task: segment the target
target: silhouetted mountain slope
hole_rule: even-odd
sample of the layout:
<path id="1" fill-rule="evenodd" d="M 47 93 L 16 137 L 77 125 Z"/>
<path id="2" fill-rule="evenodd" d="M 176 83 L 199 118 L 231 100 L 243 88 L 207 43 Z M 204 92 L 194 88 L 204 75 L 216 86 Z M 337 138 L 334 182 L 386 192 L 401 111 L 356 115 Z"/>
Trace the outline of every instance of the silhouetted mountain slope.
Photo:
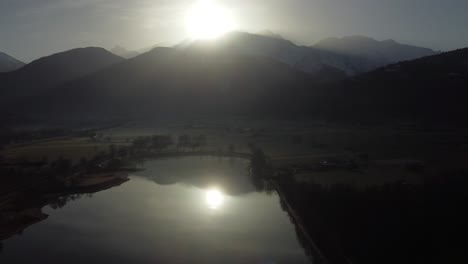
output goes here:
<path id="1" fill-rule="evenodd" d="M 371 63 L 372 67 L 376 68 L 397 62 L 411 60 L 427 56 L 435 55 L 439 53 L 430 49 L 407 45 L 398 43 L 393 40 L 378 41 L 364 36 L 349 36 L 351 37 L 335 38 L 331 38 L 325 39 L 317 43 L 313 48 L 324 51 L 332 52 L 334 53 L 364 58 Z"/>
<path id="2" fill-rule="evenodd" d="M 267 56 L 242 54 L 229 42 L 220 43 L 198 42 L 185 47 L 169 48 L 158 48 L 134 58 L 117 63 L 77 79 L 66 82 L 15 105 L 15 111 L 26 116 L 37 114 L 51 118 L 55 116 L 83 118 L 88 117 L 138 117 L 171 114 L 201 113 L 218 114 L 230 113 L 251 115 L 266 114 L 292 116 L 300 114 L 316 115 L 355 121 L 375 120 L 384 122 L 406 119 L 464 123 L 466 119 L 468 92 L 468 49 L 464 49 L 391 65 L 336 83 L 323 83 L 324 79 L 337 79 L 342 72 L 324 64 L 320 79 Z"/>
<path id="3" fill-rule="evenodd" d="M 26 64 L 4 53 L 0 52 L 0 72 L 8 72 L 16 70 L 24 66 Z"/>
<path id="4" fill-rule="evenodd" d="M 0 94 L 1 98 L 11 101 L 16 98 L 27 96 L 34 96 L 62 83 L 80 78 L 119 62 L 123 59 L 101 48 L 80 48 L 56 54 L 36 60 L 16 71 L 7 73 L 0 74 Z"/>
<path id="5" fill-rule="evenodd" d="M 140 55 L 140 53 L 136 51 L 127 50 L 127 49 L 121 46 L 118 45 L 109 51 L 116 55 L 126 59 L 133 58 L 139 55 Z"/>
<path id="6" fill-rule="evenodd" d="M 349 79 L 344 82 L 330 94 L 337 96 L 333 101 L 335 107 L 334 111 L 356 116 L 379 118 L 416 118 L 422 120 L 433 120 L 465 123 L 467 120 L 466 113 L 468 113 L 468 48 L 467 48 L 410 61 L 390 65 L 369 73 Z"/>
<path id="7" fill-rule="evenodd" d="M 305 96 L 310 94 L 311 82 L 310 76 L 289 66 L 264 57 L 232 55 L 218 50 L 181 50 L 170 48 L 157 48 L 152 51 L 115 65 L 76 81 L 67 83 L 25 104 L 25 110 L 65 114 L 114 116 L 123 115 L 152 115 L 162 113 L 220 113 L 224 112 L 243 113 L 257 113 L 272 111 L 289 111 L 302 104 L 297 104 L 298 100 L 305 100 Z"/>

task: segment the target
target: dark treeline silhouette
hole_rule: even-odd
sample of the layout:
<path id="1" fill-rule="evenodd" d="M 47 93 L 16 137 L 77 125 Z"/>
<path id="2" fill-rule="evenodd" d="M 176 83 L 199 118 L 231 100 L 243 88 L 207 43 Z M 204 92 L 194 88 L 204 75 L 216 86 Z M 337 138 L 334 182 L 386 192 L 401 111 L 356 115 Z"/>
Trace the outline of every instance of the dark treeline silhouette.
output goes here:
<path id="1" fill-rule="evenodd" d="M 250 163 L 249 167 L 249 171 L 250 179 L 252 183 L 258 191 L 264 191 L 270 193 L 274 191 L 274 186 L 270 178 L 273 172 L 272 164 L 268 156 L 264 152 L 261 148 L 252 143 L 248 143 L 251 153 Z"/>
<path id="2" fill-rule="evenodd" d="M 317 184 L 300 184 L 288 177 L 279 177 L 277 181 L 291 206 L 297 211 L 318 246 L 332 263 L 445 263 L 468 259 L 462 243 L 468 233 L 464 224 L 468 219 L 464 213 L 464 202 L 468 198 L 464 188 L 468 183 L 466 170 L 443 175 L 434 179 L 428 179 L 424 185 L 412 185 L 401 181 L 362 189 L 358 189 L 350 185 L 338 185 L 324 186 Z"/>
<path id="3" fill-rule="evenodd" d="M 288 213 L 296 227 L 298 239 L 310 257 L 317 262 L 321 253 L 329 263 L 409 263 L 439 263 L 468 260 L 463 241 L 468 234 L 465 224 L 468 218 L 464 212 L 464 205 L 468 198 L 468 194 L 465 189 L 468 183 L 468 171 L 460 170 L 435 174 L 425 173 L 424 184 L 410 184 L 403 180 L 364 187 L 360 187 L 350 184 L 336 184 L 324 185 L 316 183 L 303 183 L 296 180 L 291 170 L 272 170 L 267 158 L 263 151 L 251 144 L 252 156 L 250 165 L 251 181 L 259 191 L 272 190 L 276 189 L 280 195 L 282 208 Z M 415 173 L 423 173 L 424 169 L 419 164 L 408 164 L 406 169 Z M 363 160 L 367 159 L 367 155 L 360 155 Z"/>
<path id="4" fill-rule="evenodd" d="M 179 135 L 176 140 L 170 135 L 163 135 L 141 136 L 133 139 L 130 149 L 133 152 L 155 152 L 168 150 L 171 147 L 173 147 L 173 151 L 199 150 L 207 145 L 208 141 L 207 136 L 202 134 L 198 135 L 191 135 L 185 134 L 183 135 Z"/>

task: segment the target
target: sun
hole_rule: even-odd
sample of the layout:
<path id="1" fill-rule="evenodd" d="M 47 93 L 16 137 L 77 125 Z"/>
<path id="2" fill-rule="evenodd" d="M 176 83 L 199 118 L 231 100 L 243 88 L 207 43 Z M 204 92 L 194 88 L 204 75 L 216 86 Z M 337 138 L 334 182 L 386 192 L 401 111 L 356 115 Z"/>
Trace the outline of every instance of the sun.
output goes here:
<path id="1" fill-rule="evenodd" d="M 187 30 L 192 39 L 213 39 L 221 36 L 235 29 L 235 22 L 231 11 L 213 1 L 206 0 L 195 3 L 188 13 L 186 21 Z"/>

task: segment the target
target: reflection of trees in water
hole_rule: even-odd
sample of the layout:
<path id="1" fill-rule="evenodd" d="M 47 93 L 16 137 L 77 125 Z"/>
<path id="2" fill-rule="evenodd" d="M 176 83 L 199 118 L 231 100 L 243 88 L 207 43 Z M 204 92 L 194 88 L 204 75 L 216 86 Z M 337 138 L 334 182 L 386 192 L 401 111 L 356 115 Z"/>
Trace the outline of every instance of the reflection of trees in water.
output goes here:
<path id="1" fill-rule="evenodd" d="M 137 174 L 161 185 L 170 185 L 182 183 L 199 188 L 204 189 L 208 187 L 216 186 L 222 189 L 225 194 L 234 196 L 246 194 L 255 191 L 255 187 L 252 184 L 248 176 L 248 164 L 245 159 L 237 158 L 215 157 L 181 157 L 158 160 L 154 160 L 150 163 L 146 164 L 146 170 Z"/>
<path id="2" fill-rule="evenodd" d="M 68 202 L 80 199 L 82 196 L 82 194 L 73 194 L 71 195 L 63 196 L 59 197 L 54 200 L 49 204 L 51 208 L 56 209 L 58 209 L 64 207 Z M 92 197 L 92 193 L 91 196 L 89 197 Z M 87 195 L 89 195 L 88 193 Z"/>
<path id="3" fill-rule="evenodd" d="M 46 219 L 47 215 L 42 212 L 42 208 L 47 205 L 54 209 L 58 209 L 63 207 L 69 202 L 79 199 L 85 195 L 88 197 L 92 197 L 93 193 L 108 189 L 121 184 L 129 179 L 119 177 L 114 179 L 111 181 L 98 185 L 86 187 L 79 187 L 75 188 L 72 186 L 66 188 L 58 186 L 48 186 L 36 188 L 34 191 L 26 192 L 19 196 L 9 203 L 9 207 L 5 207 L 0 210 L 0 241 L 8 238 L 12 236 L 12 234 L 21 235 L 26 228 Z"/>
<path id="4" fill-rule="evenodd" d="M 186 160 L 179 161 L 187 158 L 171 158 L 167 160 L 156 160 L 155 163 L 146 165 L 147 170 L 138 174 L 161 185 L 170 185 L 178 183 L 183 183 L 202 188 L 210 187 L 214 184 L 222 188 L 225 193 L 229 195 L 240 195 L 256 191 L 263 191 L 271 195 L 275 190 L 273 183 L 270 181 L 271 171 L 270 161 L 261 149 L 254 149 L 252 158 L 249 163 L 245 163 L 244 159 L 229 157 L 209 157 L 208 159 L 201 157 L 197 159 L 190 157 Z M 185 165 L 181 166 L 181 162 Z"/>

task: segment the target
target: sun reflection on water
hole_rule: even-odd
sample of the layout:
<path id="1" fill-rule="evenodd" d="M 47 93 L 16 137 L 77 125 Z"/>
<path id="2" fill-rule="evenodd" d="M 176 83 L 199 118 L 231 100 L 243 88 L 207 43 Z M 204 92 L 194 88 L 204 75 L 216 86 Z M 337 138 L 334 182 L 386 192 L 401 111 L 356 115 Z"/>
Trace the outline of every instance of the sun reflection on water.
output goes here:
<path id="1" fill-rule="evenodd" d="M 206 191 L 205 199 L 210 209 L 217 209 L 223 204 L 224 198 L 224 194 L 218 189 L 213 188 Z"/>

